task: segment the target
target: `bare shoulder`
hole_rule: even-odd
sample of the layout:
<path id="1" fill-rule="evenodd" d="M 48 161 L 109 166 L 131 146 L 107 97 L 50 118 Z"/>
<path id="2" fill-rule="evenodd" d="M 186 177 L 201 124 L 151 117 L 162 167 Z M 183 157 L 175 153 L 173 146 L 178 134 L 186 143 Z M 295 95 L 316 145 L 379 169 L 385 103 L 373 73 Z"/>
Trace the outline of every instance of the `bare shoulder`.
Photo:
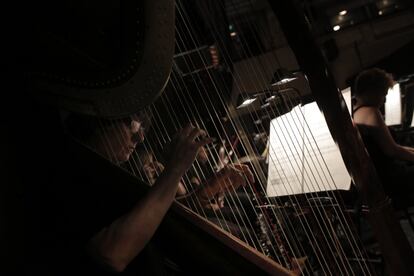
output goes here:
<path id="1" fill-rule="evenodd" d="M 354 119 L 355 123 L 363 125 L 372 126 L 381 126 L 383 123 L 383 118 L 378 108 L 370 106 L 366 106 L 359 108 L 354 114 Z"/>

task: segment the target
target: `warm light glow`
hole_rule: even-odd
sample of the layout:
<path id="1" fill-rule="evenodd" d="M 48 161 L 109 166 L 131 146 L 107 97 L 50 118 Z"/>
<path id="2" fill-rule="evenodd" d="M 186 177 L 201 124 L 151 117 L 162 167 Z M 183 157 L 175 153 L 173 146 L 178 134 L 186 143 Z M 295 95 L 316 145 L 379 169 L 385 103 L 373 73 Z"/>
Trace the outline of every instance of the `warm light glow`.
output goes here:
<path id="1" fill-rule="evenodd" d="M 235 32 L 231 32 L 230 35 L 232 37 L 234 37 L 238 34 Z"/>
<path id="2" fill-rule="evenodd" d="M 343 16 L 347 14 L 347 10 L 343 10 L 339 12 L 339 15 Z"/>
<path id="3" fill-rule="evenodd" d="M 384 14 L 383 13 L 381 10 L 377 13 L 380 15 Z"/>
<path id="4" fill-rule="evenodd" d="M 209 47 L 210 52 L 213 65 L 216 66 L 220 65 L 219 64 L 219 57 L 217 51 L 217 49 L 215 45 L 213 45 Z"/>
<path id="5" fill-rule="evenodd" d="M 334 31 L 338 31 L 340 28 L 340 26 L 339 25 L 335 25 L 333 28 Z"/>

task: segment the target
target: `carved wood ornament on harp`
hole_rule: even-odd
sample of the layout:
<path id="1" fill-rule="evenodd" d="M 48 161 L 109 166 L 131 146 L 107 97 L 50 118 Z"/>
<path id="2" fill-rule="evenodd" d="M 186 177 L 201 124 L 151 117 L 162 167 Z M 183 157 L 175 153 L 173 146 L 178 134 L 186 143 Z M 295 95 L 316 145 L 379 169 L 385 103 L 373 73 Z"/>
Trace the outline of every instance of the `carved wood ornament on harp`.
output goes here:
<path id="1" fill-rule="evenodd" d="M 107 121 L 120 122 L 137 131 L 141 127 L 133 124 L 144 117 L 151 117 L 150 127 L 143 142 L 128 148 L 124 164 L 117 164 L 137 178 L 152 184 L 162 170 L 165 157 L 173 142 L 173 135 L 189 122 L 202 129 L 216 140 L 205 149 L 206 160 L 197 159 L 187 174 L 181 180 L 181 190 L 161 226 L 161 231 L 170 241 L 172 247 L 187 250 L 190 262 L 198 256 L 202 259 L 194 262 L 209 265 L 211 271 L 243 275 L 255 273 L 275 275 L 370 275 L 375 274 L 352 222 L 344 210 L 343 201 L 321 153 L 315 150 L 313 137 L 295 137 L 289 129 L 299 126 L 285 121 L 285 136 L 292 141 L 307 139 L 300 148 L 294 145 L 285 151 L 292 156 L 304 151 L 309 159 L 303 158 L 300 172 L 295 170 L 297 180 L 308 186 L 322 186 L 322 193 L 311 192 L 299 195 L 287 192 L 287 196 L 268 196 L 266 170 L 272 165 L 282 176 L 286 167 L 298 167 L 297 160 L 269 160 L 262 156 L 272 145 L 268 143 L 262 150 L 250 138 L 252 132 L 263 133 L 267 142 L 270 126 L 250 125 L 239 115 L 232 98 L 233 91 L 246 92 L 237 67 L 248 56 L 252 61 L 264 45 L 252 34 L 257 49 L 252 49 L 243 37 L 237 37 L 237 27 L 245 22 L 235 20 L 230 34 L 223 5 L 232 5 L 233 1 L 175 1 L 145 1 L 141 4 L 126 1 L 116 10 L 122 19 L 116 26 L 121 34 L 118 41 L 99 47 L 101 40 L 92 37 L 94 48 L 90 49 L 58 36 L 45 36 L 49 47 L 44 53 L 49 61 L 65 52 L 67 63 L 58 68 L 53 62 L 33 71 L 30 77 L 36 96 L 68 111 L 93 116 L 99 122 L 104 141 Z M 343 159 L 360 193 L 371 206 L 371 221 L 389 270 L 396 275 L 411 275 L 413 262 L 412 252 L 407 243 L 387 201 L 379 188 L 377 177 L 348 114 L 344 109 L 343 101 L 302 18 L 289 0 L 269 4 L 269 8 L 273 8 L 302 72 L 307 76 L 313 96 L 324 114 L 329 128 L 342 153 Z M 260 116 L 273 119 L 291 110 L 298 104 L 289 96 L 263 112 L 247 106 L 247 116 L 252 122 Z M 262 62 L 247 62 L 243 65 L 252 80 L 262 83 L 270 81 L 262 73 L 281 66 Z M 211 180 L 225 174 L 226 170 L 236 170 L 243 185 L 225 187 L 228 180 L 224 177 L 217 189 L 207 188 Z M 108 15 L 113 7 L 99 8 L 103 16 L 98 21 L 103 30 L 117 20 Z M 116 162 L 115 149 L 106 140 L 105 158 Z M 271 95 L 281 95 L 281 91 L 270 85 L 255 87 L 257 92 L 264 89 Z M 254 181 L 249 180 L 241 172 L 248 166 L 254 177 Z M 116 139 L 118 144 L 129 143 L 121 133 Z M 287 179 L 278 184 L 288 191 L 290 183 Z M 292 121 L 303 120 L 303 114 L 295 113 Z M 238 50 L 231 41 L 233 35 L 238 41 Z M 93 29 L 92 20 L 84 19 Z M 113 59 L 105 58 L 105 54 L 112 55 Z M 310 127 L 303 123 L 300 127 Z"/>

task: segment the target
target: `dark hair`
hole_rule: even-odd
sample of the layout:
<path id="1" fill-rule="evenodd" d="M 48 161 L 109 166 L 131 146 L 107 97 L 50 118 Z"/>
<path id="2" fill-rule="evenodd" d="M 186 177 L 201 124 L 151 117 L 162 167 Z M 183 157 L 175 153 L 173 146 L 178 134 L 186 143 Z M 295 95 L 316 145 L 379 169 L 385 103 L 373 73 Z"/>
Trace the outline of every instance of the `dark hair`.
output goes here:
<path id="1" fill-rule="evenodd" d="M 354 85 L 354 92 L 356 96 L 358 96 L 369 93 L 376 93 L 374 94 L 382 93 L 386 93 L 390 87 L 394 86 L 394 81 L 392 75 L 381 69 L 377 68 L 371 68 L 373 69 L 364 70 L 356 77 Z"/>

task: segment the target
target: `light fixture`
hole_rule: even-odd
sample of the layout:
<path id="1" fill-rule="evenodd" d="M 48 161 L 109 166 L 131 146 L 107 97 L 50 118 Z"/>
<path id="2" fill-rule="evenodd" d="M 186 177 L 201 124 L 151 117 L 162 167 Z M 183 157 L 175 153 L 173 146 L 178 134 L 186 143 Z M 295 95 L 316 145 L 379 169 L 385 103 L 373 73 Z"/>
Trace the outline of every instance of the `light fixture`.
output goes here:
<path id="1" fill-rule="evenodd" d="M 246 99 L 240 98 L 239 96 L 239 99 L 242 99 L 238 101 L 241 102 L 237 107 L 237 109 L 243 108 L 251 104 L 255 101 L 256 101 L 257 97 L 249 97 Z"/>
<path id="2" fill-rule="evenodd" d="M 339 12 L 339 15 L 343 16 L 347 14 L 347 10 L 343 10 Z"/>
<path id="3" fill-rule="evenodd" d="M 262 105 L 261 106 L 262 109 L 266 109 L 266 108 L 270 107 L 270 103 L 268 102 Z"/>
<path id="4" fill-rule="evenodd" d="M 284 68 L 280 68 L 276 70 L 271 81 L 271 86 L 281 85 L 289 82 L 296 79 L 296 78 L 293 74 L 293 73 Z"/>
<path id="5" fill-rule="evenodd" d="M 335 25 L 333 28 L 334 31 L 338 31 L 340 28 L 340 26 L 339 25 Z"/>

